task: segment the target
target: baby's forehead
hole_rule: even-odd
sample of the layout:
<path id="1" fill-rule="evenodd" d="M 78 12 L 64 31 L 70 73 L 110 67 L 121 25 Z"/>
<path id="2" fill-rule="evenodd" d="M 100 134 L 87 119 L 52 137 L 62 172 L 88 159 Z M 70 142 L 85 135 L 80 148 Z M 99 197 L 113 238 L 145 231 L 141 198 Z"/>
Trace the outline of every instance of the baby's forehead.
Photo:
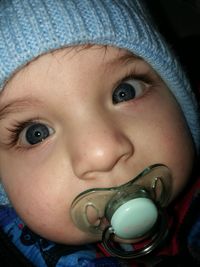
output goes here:
<path id="1" fill-rule="evenodd" d="M 116 47 L 100 45 L 85 45 L 82 46 L 67 47 L 55 50 L 41 55 L 28 62 L 23 66 L 15 71 L 8 81 L 5 85 L 4 88 L 6 87 L 8 83 L 12 82 L 14 77 L 18 76 L 18 74 L 25 76 L 29 74 L 33 69 L 38 67 L 40 65 L 37 63 L 46 62 L 50 67 L 51 62 L 55 60 L 60 63 L 65 61 L 66 62 L 70 61 L 71 62 L 76 60 L 80 63 L 82 59 L 88 58 L 88 64 L 94 60 L 99 64 L 106 68 L 107 70 L 112 69 L 119 66 L 121 67 L 126 66 L 130 64 L 139 62 L 144 61 L 142 58 L 124 49 Z"/>

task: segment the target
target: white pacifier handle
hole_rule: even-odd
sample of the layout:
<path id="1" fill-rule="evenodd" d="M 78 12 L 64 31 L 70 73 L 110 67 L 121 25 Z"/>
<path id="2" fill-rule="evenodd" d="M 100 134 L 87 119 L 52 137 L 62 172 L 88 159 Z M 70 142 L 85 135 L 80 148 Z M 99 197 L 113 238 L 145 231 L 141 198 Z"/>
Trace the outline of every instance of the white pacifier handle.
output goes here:
<path id="1" fill-rule="evenodd" d="M 107 251 L 113 256 L 124 259 L 129 259 L 138 258 L 146 255 L 150 253 L 156 248 L 164 241 L 166 237 L 168 232 L 167 229 L 167 217 L 163 211 L 159 210 L 158 211 L 157 216 L 157 220 L 151 230 L 152 230 L 153 235 L 147 236 L 147 241 L 144 246 L 141 247 L 136 249 L 134 245 L 138 244 L 136 243 L 133 244 L 133 250 L 129 251 L 124 250 L 120 244 L 116 245 L 115 238 L 116 234 L 116 230 L 114 230 L 112 226 L 108 227 L 103 233 L 102 240 L 102 244 Z M 142 234 L 143 231 L 148 229 L 148 228 L 147 224 L 146 227 L 142 226 L 141 225 L 141 229 L 138 225 L 136 228 L 131 230 L 131 234 L 138 230 Z M 155 219 L 156 215 L 153 210 L 151 219 Z M 129 221 L 128 217 L 126 221 Z M 142 219 L 142 216 L 139 218 Z"/>
<path id="2" fill-rule="evenodd" d="M 158 211 L 156 206 L 151 199 L 140 197 L 142 198 L 138 198 L 132 199 L 123 204 L 116 210 L 112 216 L 111 221 L 111 226 L 113 230 L 115 235 L 123 239 L 135 239 L 139 238 L 143 236 L 152 229 L 156 222 L 158 217 Z"/>

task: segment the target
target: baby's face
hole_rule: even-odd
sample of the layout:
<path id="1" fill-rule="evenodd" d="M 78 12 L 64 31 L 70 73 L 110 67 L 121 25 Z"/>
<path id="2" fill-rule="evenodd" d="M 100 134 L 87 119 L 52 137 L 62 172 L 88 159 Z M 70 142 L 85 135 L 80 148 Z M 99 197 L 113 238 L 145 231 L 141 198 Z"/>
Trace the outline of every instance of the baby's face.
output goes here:
<path id="1" fill-rule="evenodd" d="M 80 193 L 90 188 L 99 187 L 105 188 L 120 185 L 129 181 L 146 167 L 156 163 L 166 164 L 171 170 L 173 175 L 172 198 L 176 196 L 185 184 L 191 172 L 194 155 L 194 149 L 191 137 L 178 104 L 163 82 L 150 66 L 142 60 L 129 54 L 125 51 L 113 48 L 94 47 L 85 49 L 68 48 L 40 57 L 17 73 L 6 86 L 0 97 L 0 134 L 1 138 L 0 149 L 0 176 L 11 201 L 15 209 L 28 226 L 37 233 L 49 239 L 68 244 L 76 244 L 95 241 L 101 238 L 82 232 L 75 227 L 70 216 L 70 206 L 75 197 Z"/>

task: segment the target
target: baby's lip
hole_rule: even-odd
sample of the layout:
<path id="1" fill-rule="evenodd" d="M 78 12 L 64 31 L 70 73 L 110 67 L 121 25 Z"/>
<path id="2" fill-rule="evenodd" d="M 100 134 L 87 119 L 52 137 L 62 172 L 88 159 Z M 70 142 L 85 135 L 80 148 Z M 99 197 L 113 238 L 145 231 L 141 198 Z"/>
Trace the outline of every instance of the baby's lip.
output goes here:
<path id="1" fill-rule="evenodd" d="M 88 220 L 91 226 L 95 228 L 98 228 L 100 232 L 102 232 L 107 228 L 110 226 L 110 225 L 106 217 L 103 215 L 102 217 L 92 216 L 87 217 Z"/>
<path id="2" fill-rule="evenodd" d="M 107 217 L 103 217 L 98 220 L 100 220 L 99 227 L 100 230 L 103 231 L 108 227 L 110 226 L 110 225 L 107 219 L 105 218 Z"/>

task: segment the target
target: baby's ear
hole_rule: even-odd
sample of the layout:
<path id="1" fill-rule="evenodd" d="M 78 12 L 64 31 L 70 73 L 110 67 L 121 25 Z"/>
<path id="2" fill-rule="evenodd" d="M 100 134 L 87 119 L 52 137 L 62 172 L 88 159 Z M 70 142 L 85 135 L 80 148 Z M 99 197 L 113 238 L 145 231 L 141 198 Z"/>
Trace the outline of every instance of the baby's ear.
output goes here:
<path id="1" fill-rule="evenodd" d="M 1 178 L 0 180 L 0 206 L 3 205 L 10 205 L 10 202 L 3 186 L 1 182 Z"/>

